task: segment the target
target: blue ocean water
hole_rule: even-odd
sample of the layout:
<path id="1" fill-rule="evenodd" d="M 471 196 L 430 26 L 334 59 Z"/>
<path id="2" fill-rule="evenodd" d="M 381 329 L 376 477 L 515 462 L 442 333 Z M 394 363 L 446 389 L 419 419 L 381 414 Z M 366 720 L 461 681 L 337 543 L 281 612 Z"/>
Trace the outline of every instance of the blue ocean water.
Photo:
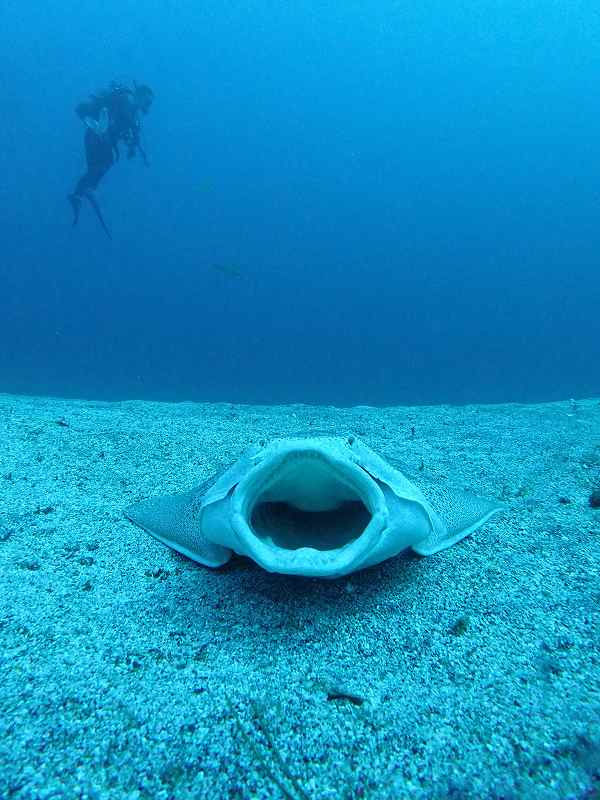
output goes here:
<path id="1" fill-rule="evenodd" d="M 372 404 L 552 400 L 600 393 L 600 311 L 600 17 L 596 3 L 557 0 L 538 3 L 425 0 L 418 3 L 315 0 L 198 3 L 187 0 L 32 3 L 4 0 L 0 14 L 1 123 L 0 130 L 0 226 L 2 290 L 0 294 L 0 391 L 101 398 Z M 151 167 L 122 157 L 102 182 L 97 193 L 114 238 L 109 242 L 87 206 L 74 230 L 66 197 L 83 170 L 83 127 L 74 106 L 112 80 L 148 82 L 157 96 L 142 132 Z"/>

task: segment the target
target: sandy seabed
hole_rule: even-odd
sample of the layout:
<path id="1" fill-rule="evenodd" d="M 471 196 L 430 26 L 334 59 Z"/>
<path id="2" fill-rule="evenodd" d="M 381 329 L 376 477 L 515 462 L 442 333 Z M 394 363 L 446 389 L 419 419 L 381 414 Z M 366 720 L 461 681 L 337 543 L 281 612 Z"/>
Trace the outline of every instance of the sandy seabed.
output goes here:
<path id="1" fill-rule="evenodd" d="M 578 799 L 600 797 L 600 513 L 588 503 L 592 489 L 600 485 L 600 402 L 595 399 L 531 405 L 352 408 L 137 402 L 106 403 L 0 395 L 0 798 L 200 799 L 205 798 L 381 799 L 388 798 Z M 357 434 L 376 451 L 402 459 L 412 471 L 505 502 L 505 511 L 455 547 L 425 559 L 408 553 L 336 582 L 271 574 L 237 556 L 218 571 L 204 568 L 161 545 L 122 517 L 122 508 L 146 496 L 188 490 L 231 461 L 253 440 L 315 430 Z"/>

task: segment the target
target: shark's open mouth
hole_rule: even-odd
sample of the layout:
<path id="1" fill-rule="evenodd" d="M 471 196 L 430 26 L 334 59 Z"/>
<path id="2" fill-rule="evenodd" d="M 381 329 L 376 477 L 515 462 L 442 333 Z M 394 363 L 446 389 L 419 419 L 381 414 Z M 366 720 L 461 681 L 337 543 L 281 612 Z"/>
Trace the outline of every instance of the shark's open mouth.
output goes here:
<path id="1" fill-rule="evenodd" d="M 359 537 L 365 530 L 371 517 L 367 509 L 361 501 L 345 501 L 326 510 L 313 511 L 301 510 L 286 501 L 265 501 L 258 502 L 253 510 L 250 525 L 255 534 L 261 539 L 281 548 L 293 550 L 302 547 L 307 547 L 324 551 L 337 549 Z"/>
<path id="2" fill-rule="evenodd" d="M 253 558 L 267 569 L 293 573 L 305 572 L 309 566 L 312 574 L 329 574 L 333 567 L 344 566 L 360 557 L 364 549 L 369 547 L 382 528 L 383 499 L 375 481 L 357 465 L 334 457 L 315 448 L 300 449 L 288 451 L 255 467 L 239 484 L 234 494 L 237 516 L 236 532 Z"/>

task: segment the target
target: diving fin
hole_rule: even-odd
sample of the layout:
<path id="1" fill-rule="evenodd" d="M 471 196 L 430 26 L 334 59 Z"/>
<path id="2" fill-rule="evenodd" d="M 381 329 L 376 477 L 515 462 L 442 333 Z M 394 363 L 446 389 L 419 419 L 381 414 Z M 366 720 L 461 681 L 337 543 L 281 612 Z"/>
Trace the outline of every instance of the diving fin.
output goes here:
<path id="1" fill-rule="evenodd" d="M 78 223 L 81 206 L 81 199 L 78 195 L 73 193 L 68 195 L 68 199 L 72 207 L 73 211 L 73 227 L 75 227 Z"/>
<path id="2" fill-rule="evenodd" d="M 92 191 L 88 191 L 84 193 L 86 197 L 89 201 L 104 231 L 110 240 L 112 236 L 109 229 L 106 224 L 99 205 L 97 200 L 95 196 Z"/>

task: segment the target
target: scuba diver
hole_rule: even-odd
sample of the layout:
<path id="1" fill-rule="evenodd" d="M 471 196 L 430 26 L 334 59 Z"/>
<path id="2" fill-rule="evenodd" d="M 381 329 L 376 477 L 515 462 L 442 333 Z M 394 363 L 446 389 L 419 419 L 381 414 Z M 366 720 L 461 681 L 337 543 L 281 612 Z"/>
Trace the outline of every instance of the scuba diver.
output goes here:
<path id="1" fill-rule="evenodd" d="M 112 81 L 108 89 L 90 96 L 89 100 L 78 105 L 75 110 L 86 126 L 84 141 L 87 169 L 78 181 L 73 191 L 68 197 L 74 213 L 73 226 L 77 225 L 83 197 L 87 198 L 98 218 L 103 229 L 109 238 L 112 238 L 103 216 L 94 192 L 101 180 L 116 160 L 120 158 L 119 144 L 123 143 L 127 149 L 127 157 L 131 159 L 139 152 L 145 165 L 148 166 L 148 160 L 140 140 L 141 122 L 140 113 L 147 114 L 155 97 L 153 91 L 146 85 L 134 83 L 133 89 Z"/>

